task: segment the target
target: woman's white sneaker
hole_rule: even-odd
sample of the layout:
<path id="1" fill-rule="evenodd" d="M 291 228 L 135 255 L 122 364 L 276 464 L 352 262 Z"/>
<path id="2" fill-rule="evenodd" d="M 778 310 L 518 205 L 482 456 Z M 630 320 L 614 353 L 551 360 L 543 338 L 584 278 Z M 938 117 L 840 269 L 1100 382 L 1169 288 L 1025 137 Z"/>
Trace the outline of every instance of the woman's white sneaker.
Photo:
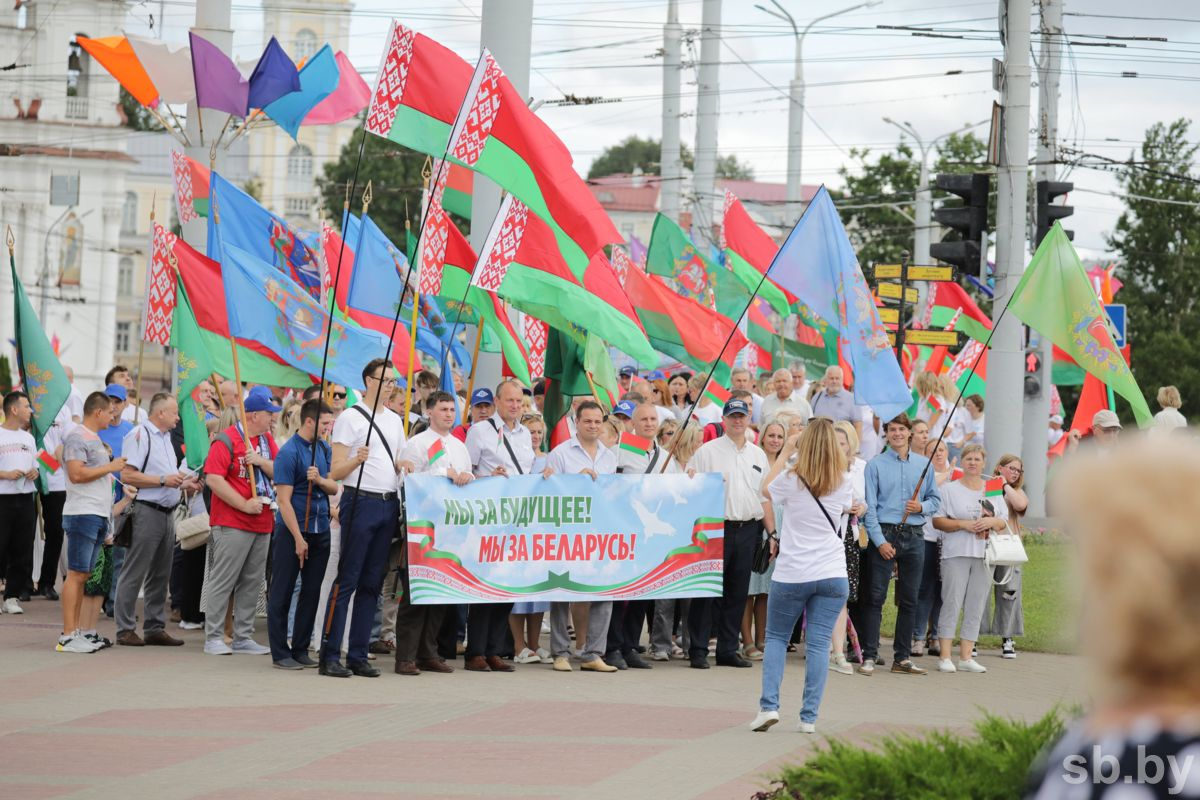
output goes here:
<path id="1" fill-rule="evenodd" d="M 854 668 L 842 654 L 831 657 L 829 669 L 838 673 L 846 675 L 854 675 Z"/>
<path id="2" fill-rule="evenodd" d="M 811 723 L 800 721 L 797 726 L 797 731 L 806 734 L 815 734 L 816 730 L 815 723 Z"/>
<path id="3" fill-rule="evenodd" d="M 938 672 L 949 673 L 954 673 L 957 671 L 952 661 L 948 659 L 943 659 L 939 661 Z"/>
<path id="4" fill-rule="evenodd" d="M 751 731 L 758 732 L 764 732 L 779 722 L 779 716 L 778 711 L 760 711 L 750 726 Z"/>
<path id="5" fill-rule="evenodd" d="M 957 670 L 960 671 L 974 673 L 986 673 L 988 670 L 973 659 L 967 660 L 959 660 L 957 664 Z"/>

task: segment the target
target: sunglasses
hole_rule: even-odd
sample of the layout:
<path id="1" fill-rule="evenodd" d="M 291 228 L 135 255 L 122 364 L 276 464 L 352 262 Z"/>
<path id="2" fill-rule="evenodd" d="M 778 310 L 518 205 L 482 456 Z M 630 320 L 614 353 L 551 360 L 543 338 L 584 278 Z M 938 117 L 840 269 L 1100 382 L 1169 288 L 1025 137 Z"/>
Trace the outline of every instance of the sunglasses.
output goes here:
<path id="1" fill-rule="evenodd" d="M 347 392 L 333 392 L 331 396 L 334 399 L 343 400 L 347 398 Z"/>

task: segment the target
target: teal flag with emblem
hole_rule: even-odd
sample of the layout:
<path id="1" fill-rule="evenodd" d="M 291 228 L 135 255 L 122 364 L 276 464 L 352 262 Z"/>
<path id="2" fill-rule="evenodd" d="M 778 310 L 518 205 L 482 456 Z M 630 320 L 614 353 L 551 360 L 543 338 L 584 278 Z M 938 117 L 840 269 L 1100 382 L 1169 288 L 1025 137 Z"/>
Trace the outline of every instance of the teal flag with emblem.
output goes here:
<path id="1" fill-rule="evenodd" d="M 11 239 L 9 249 L 14 296 L 15 345 L 23 389 L 27 395 L 33 410 L 32 431 L 39 449 L 44 447 L 44 437 L 70 395 L 71 383 L 26 295 L 17 273 Z"/>

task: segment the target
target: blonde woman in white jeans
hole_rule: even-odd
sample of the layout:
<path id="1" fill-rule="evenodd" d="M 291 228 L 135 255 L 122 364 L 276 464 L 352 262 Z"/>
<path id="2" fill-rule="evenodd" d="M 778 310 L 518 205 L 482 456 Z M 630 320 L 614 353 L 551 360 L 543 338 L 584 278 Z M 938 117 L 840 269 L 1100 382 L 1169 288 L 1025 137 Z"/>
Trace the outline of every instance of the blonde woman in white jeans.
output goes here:
<path id="1" fill-rule="evenodd" d="M 941 569 L 942 579 L 942 606 L 938 624 L 940 644 L 939 672 L 987 672 L 986 668 L 976 662 L 972 655 L 986 608 L 988 591 L 993 583 L 984 559 L 988 535 L 1005 529 L 1008 511 L 1002 497 L 986 498 L 983 472 L 986 456 L 982 445 L 968 444 L 962 451 L 960 463 L 964 473 L 962 478 L 940 487 L 942 503 L 933 520 L 934 527 L 943 533 Z M 956 667 L 951 658 L 951 649 L 960 611 L 962 615 L 960 634 L 960 656 Z"/>

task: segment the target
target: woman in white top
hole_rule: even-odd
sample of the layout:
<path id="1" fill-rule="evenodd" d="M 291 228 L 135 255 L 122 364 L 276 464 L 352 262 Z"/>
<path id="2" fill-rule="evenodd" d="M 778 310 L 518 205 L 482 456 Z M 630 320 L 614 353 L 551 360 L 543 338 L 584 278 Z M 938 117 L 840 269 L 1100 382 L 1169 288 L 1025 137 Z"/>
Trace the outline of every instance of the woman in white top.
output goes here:
<path id="1" fill-rule="evenodd" d="M 750 726 L 753 731 L 766 731 L 779 720 L 779 689 L 783 675 L 787 642 L 802 613 L 806 616 L 807 650 L 813 655 L 827 653 L 833 628 L 848 595 L 846 562 L 839 521 L 853 506 L 853 491 L 845 454 L 838 445 L 832 421 L 818 417 L 798 439 L 791 437 L 763 481 L 763 494 L 773 506 L 782 506 L 782 526 L 773 550 L 778 550 L 768 603 L 767 635 L 759 713 Z M 799 730 L 812 734 L 829 670 L 822 659 L 811 658 L 806 662 L 805 683 Z"/>
<path id="2" fill-rule="evenodd" d="M 679 659 L 687 658 L 688 639 L 686 622 L 688 615 L 689 599 L 656 599 L 654 603 L 654 615 L 651 626 L 650 639 L 650 655 L 653 661 L 666 661 L 673 657 Z M 681 433 L 678 422 L 670 420 L 660 426 L 655 438 L 659 446 L 669 453 L 670 458 L 661 458 L 655 472 L 667 474 L 685 474 L 687 465 L 703 441 L 703 431 L 697 423 L 691 421 Z M 677 606 L 679 610 L 680 630 L 676 641 L 675 620 Z"/>
<path id="3" fill-rule="evenodd" d="M 1154 426 L 1152 430 L 1155 434 L 1168 433 L 1188 427 L 1186 419 L 1179 410 L 1183 402 L 1178 388 L 1174 386 L 1164 386 L 1159 389 L 1156 399 L 1162 410 L 1154 415 Z"/>
<path id="4" fill-rule="evenodd" d="M 853 504 L 850 508 L 843 534 L 849 593 L 846 604 L 856 602 L 858 597 L 861 561 L 863 550 L 860 545 L 859 520 L 866 512 L 865 495 L 865 475 L 866 461 L 857 456 L 860 445 L 855 429 L 849 421 L 842 420 L 833 423 L 839 447 L 846 456 L 849 467 L 848 472 L 852 488 Z M 841 674 L 852 675 L 854 671 L 845 654 L 845 650 L 848 628 L 848 608 L 844 605 L 833 628 L 831 650 L 830 669 Z"/>
<path id="5" fill-rule="evenodd" d="M 747 601 L 742 623 L 742 655 L 749 660 L 761 660 L 763 656 L 767 610 L 767 600 L 774 567 L 773 559 L 766 572 L 760 574 L 755 572 L 751 572 Z M 779 457 L 787 438 L 785 422 L 778 417 L 763 427 L 760 436 L 760 443 L 767 456 L 768 464 L 773 465 Z M 776 529 L 779 529 L 782 507 L 775 509 Z"/>
<path id="6" fill-rule="evenodd" d="M 682 422 L 687 415 L 692 401 L 689 396 L 689 377 L 684 373 L 673 375 L 668 382 L 668 393 L 667 404 L 678 422 Z"/>
<path id="7" fill-rule="evenodd" d="M 958 671 L 981 673 L 988 671 L 971 657 L 986 607 L 988 590 L 993 581 L 985 563 L 986 540 L 991 533 L 1005 529 L 1008 510 L 1001 496 L 990 498 L 985 496 L 986 483 L 982 473 L 987 455 L 981 445 L 968 445 L 963 449 L 961 460 L 964 476 L 941 487 L 942 503 L 933 520 L 935 528 L 943 533 L 941 561 L 942 589 L 942 607 L 939 617 L 940 658 L 939 671 L 951 673 Z M 956 667 L 950 656 L 960 610 L 963 616 L 960 634 L 960 656 Z"/>
<path id="8" fill-rule="evenodd" d="M 937 628 L 941 605 L 940 559 L 939 554 L 941 535 L 930 519 L 925 523 L 923 536 L 925 544 L 922 578 L 918 595 L 917 611 L 911 655 L 919 657 L 927 651 L 931 655 L 938 655 L 940 651 L 937 641 Z M 924 446 L 923 454 L 931 460 L 936 484 L 940 488 L 953 477 L 955 468 L 948 458 L 948 447 L 944 441 L 931 441 Z"/>

